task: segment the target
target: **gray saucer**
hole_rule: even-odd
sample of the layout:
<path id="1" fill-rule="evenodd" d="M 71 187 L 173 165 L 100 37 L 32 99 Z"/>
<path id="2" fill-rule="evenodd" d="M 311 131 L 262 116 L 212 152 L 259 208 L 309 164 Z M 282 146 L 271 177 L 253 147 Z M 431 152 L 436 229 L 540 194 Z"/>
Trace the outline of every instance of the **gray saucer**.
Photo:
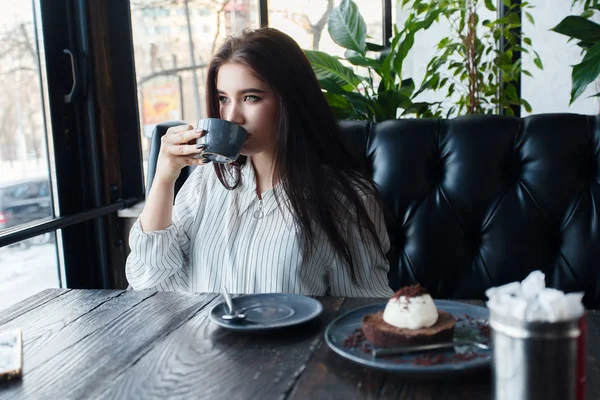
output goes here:
<path id="1" fill-rule="evenodd" d="M 294 294 L 262 294 L 246 295 L 232 299 L 234 309 L 239 313 L 246 314 L 246 319 L 239 321 L 226 321 L 220 317 L 229 313 L 225 302 L 221 302 L 212 308 L 209 315 L 209 319 L 216 324 L 227 329 L 242 331 L 255 331 L 287 327 L 303 323 L 311 320 L 322 313 L 323 307 L 319 301 L 306 296 Z"/>

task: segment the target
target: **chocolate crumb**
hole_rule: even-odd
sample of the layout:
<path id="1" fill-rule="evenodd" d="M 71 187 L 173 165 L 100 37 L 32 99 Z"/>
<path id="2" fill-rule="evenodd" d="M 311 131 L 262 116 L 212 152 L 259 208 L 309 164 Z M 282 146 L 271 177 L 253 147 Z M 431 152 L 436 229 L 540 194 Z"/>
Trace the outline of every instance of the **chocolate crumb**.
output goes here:
<path id="1" fill-rule="evenodd" d="M 428 294 L 427 290 L 419 284 L 408 286 L 403 287 L 393 294 L 392 299 L 398 299 L 403 296 L 407 299 L 410 299 L 411 297 L 415 297 L 423 295 Z"/>
<path id="2" fill-rule="evenodd" d="M 446 360 L 445 356 L 442 354 L 439 354 L 435 355 L 427 355 L 419 356 L 413 359 L 412 363 L 416 365 L 432 365 L 441 364 L 445 362 Z"/>
<path id="3" fill-rule="evenodd" d="M 343 342 L 344 347 L 351 348 L 357 348 L 361 347 L 361 346 L 366 339 L 364 335 L 364 333 L 361 328 L 358 328 L 353 331 L 344 339 L 344 344 Z"/>
<path id="4" fill-rule="evenodd" d="M 491 336 L 491 331 L 490 327 L 488 323 L 480 322 L 477 323 L 477 327 L 478 329 L 480 334 L 484 339 L 489 340 Z"/>
<path id="5" fill-rule="evenodd" d="M 478 354 L 474 352 L 469 352 L 465 353 L 460 353 L 462 354 L 456 353 L 453 357 L 453 362 L 468 361 L 472 360 L 479 357 L 479 354 Z"/>

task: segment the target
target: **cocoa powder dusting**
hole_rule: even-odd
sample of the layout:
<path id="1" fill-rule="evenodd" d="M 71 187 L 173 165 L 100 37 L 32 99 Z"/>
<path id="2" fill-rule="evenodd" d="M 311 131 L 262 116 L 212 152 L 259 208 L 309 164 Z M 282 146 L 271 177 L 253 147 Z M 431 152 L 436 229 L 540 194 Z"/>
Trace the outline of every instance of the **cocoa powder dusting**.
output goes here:
<path id="1" fill-rule="evenodd" d="M 392 297 L 394 299 L 398 299 L 403 296 L 407 299 L 410 299 L 411 297 L 415 297 L 423 295 L 428 294 L 427 290 L 419 284 L 418 284 L 403 287 L 398 290 Z"/>

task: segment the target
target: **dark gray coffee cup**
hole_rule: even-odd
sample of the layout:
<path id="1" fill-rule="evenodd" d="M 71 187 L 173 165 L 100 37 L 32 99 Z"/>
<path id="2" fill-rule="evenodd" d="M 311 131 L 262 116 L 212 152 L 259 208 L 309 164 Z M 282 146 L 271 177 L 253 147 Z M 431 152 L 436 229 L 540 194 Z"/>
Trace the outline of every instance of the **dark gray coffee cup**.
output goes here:
<path id="1" fill-rule="evenodd" d="M 204 145 L 205 147 L 200 156 L 216 163 L 230 163 L 236 160 L 239 156 L 247 137 L 247 131 L 242 127 L 232 122 L 216 118 L 206 118 L 198 121 L 196 129 L 206 131 L 204 136 L 196 140 L 196 145 Z"/>

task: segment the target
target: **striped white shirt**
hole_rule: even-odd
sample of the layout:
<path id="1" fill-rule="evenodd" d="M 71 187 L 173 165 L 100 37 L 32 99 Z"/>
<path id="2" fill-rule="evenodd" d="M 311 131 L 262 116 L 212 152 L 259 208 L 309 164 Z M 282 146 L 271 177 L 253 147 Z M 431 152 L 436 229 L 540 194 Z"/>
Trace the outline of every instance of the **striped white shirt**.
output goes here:
<path id="1" fill-rule="evenodd" d="M 139 217 L 129 234 L 131 251 L 126 264 L 127 279 L 134 289 L 154 289 L 168 291 L 219 292 L 223 284 L 233 293 L 289 293 L 357 297 L 390 297 L 393 293 L 388 284 L 387 274 L 389 267 L 387 259 L 381 255 L 368 235 L 363 235 L 368 242 L 363 241 L 356 225 L 345 228 L 353 260 L 358 269 L 356 276 L 358 285 L 352 281 L 348 266 L 344 259 L 338 256 L 322 231 L 317 229 L 314 249 L 309 256 L 303 257 L 302 237 L 282 199 L 282 193 L 278 191 L 281 207 L 276 203 L 275 193 L 276 187 L 262 194 L 262 218 L 256 219 L 253 213 L 259 209 L 259 199 L 256 193 L 256 178 L 249 160 L 242 169 L 241 184 L 236 190 L 224 189 L 212 167 L 197 167 L 188 178 L 177 195 L 173 211 L 172 225 L 163 230 L 143 233 Z M 363 201 L 387 253 L 389 241 L 382 213 L 374 200 L 363 196 Z"/>

